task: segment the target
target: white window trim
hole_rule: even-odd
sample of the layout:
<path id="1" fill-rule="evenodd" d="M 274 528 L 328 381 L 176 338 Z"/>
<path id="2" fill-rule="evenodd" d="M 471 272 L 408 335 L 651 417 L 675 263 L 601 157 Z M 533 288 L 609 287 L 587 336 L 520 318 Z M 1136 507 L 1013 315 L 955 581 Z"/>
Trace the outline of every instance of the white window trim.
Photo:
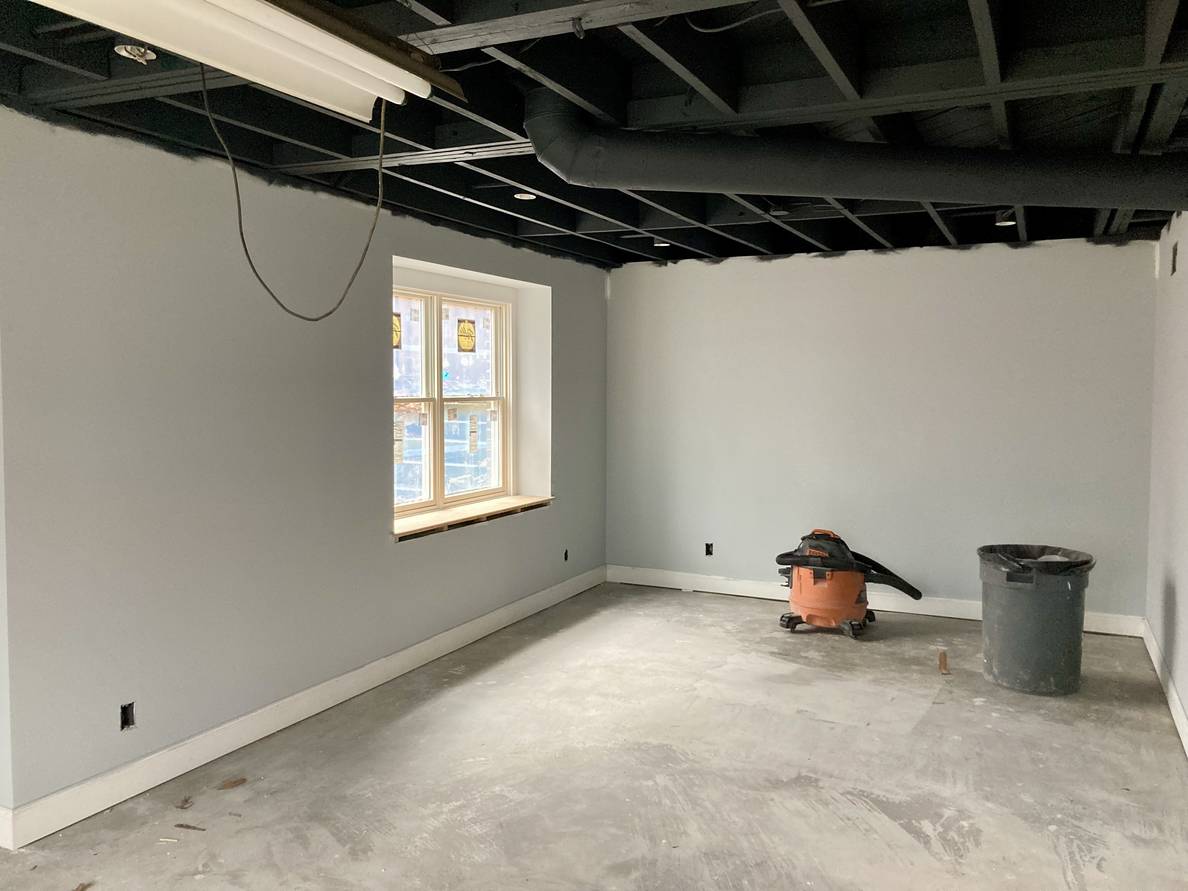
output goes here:
<path id="1" fill-rule="evenodd" d="M 514 493 L 514 394 L 512 384 L 514 380 L 513 304 L 507 302 L 442 291 L 395 286 L 392 295 L 424 300 L 423 345 L 423 372 L 427 394 L 420 397 L 393 397 L 393 402 L 425 404 L 433 419 L 429 436 L 433 452 L 432 460 L 431 499 L 404 506 L 393 504 L 394 532 L 403 519 L 506 498 Z M 443 302 L 495 308 L 495 396 L 445 397 L 442 391 L 441 368 L 441 326 Z M 500 486 L 451 496 L 445 496 L 444 439 L 445 409 L 447 403 L 458 404 L 468 403 L 495 402 L 499 405 Z"/>

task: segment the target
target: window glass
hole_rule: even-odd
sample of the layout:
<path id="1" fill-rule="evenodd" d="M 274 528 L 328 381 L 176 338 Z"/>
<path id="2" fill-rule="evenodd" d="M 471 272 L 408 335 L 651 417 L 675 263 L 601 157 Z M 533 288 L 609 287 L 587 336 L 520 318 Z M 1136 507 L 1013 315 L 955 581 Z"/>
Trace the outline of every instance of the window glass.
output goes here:
<path id="1" fill-rule="evenodd" d="M 393 394 L 395 398 L 425 396 L 424 314 L 424 302 L 421 298 L 397 295 L 393 299 L 392 319 L 393 375 Z"/>
<path id="2" fill-rule="evenodd" d="M 429 404 L 394 402 L 393 443 L 394 477 L 394 494 L 396 507 L 400 507 L 427 501 L 432 498 L 432 449 L 429 433 Z"/>
<path id="3" fill-rule="evenodd" d="M 499 487 L 501 462 L 498 404 L 495 400 L 482 402 L 446 403 L 444 429 L 444 493 L 447 497 Z"/>
<path id="4" fill-rule="evenodd" d="M 441 365 L 442 393 L 443 397 L 468 396 L 495 396 L 495 374 L 494 345 L 496 340 L 495 327 L 495 308 L 442 301 Z"/>

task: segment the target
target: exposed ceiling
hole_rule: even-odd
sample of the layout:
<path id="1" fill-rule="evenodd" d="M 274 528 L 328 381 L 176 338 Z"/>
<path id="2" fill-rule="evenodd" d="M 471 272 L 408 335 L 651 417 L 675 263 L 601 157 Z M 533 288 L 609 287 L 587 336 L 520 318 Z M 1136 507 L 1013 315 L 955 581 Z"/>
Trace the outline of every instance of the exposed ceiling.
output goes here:
<path id="1" fill-rule="evenodd" d="M 1188 150 L 1188 5 L 1174 0 L 760 0 L 338 0 L 337 5 L 433 54 L 464 84 L 469 102 L 438 94 L 394 110 L 388 117 L 385 205 L 447 225 L 607 266 L 636 261 L 1143 234 L 1165 222 L 1168 212 L 1139 208 L 1057 208 L 752 195 L 686 194 L 584 188 L 566 184 L 538 163 L 524 134 L 525 90 L 544 85 L 604 124 L 640 129 L 698 129 L 762 135 L 952 147 L 1151 154 Z M 0 92 L 19 106 L 52 111 L 193 151 L 220 151 L 202 112 L 196 65 L 166 52 L 146 67 L 112 53 L 121 37 L 23 0 L 0 0 Z M 260 171 L 296 177 L 365 200 L 374 200 L 379 128 L 326 112 L 220 72 L 210 75 L 211 103 L 237 160 Z M 1015 225 L 994 225 L 1003 210 Z"/>

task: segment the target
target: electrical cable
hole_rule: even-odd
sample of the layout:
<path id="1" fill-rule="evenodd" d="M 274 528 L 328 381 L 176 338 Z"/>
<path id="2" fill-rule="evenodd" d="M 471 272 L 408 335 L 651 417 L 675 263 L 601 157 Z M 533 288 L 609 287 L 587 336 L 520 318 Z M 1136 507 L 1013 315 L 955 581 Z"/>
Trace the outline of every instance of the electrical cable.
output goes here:
<path id="1" fill-rule="evenodd" d="M 687 16 L 685 16 L 685 21 L 692 29 L 701 33 L 713 34 L 728 31 L 755 20 L 769 15 L 782 14 L 782 10 L 777 8 L 761 11 L 721 26 L 702 26 L 695 23 Z"/>
<path id="2" fill-rule="evenodd" d="M 228 161 L 233 178 L 239 238 L 248 264 L 255 278 L 279 308 L 291 316 L 306 322 L 317 322 L 329 317 L 342 306 L 362 267 L 371 246 L 383 201 L 385 175 L 383 165 L 386 136 L 386 100 L 380 97 L 379 151 L 377 169 L 377 199 L 367 238 L 358 261 L 338 299 L 330 309 L 315 315 L 307 315 L 288 307 L 265 281 L 256 266 L 247 243 L 243 223 L 243 207 L 236 163 L 211 111 L 205 65 L 200 63 L 201 88 L 204 109 L 212 130 Z"/>
<path id="3" fill-rule="evenodd" d="M 485 60 L 473 62 L 449 68 L 440 69 L 442 73 L 453 73 L 465 71 L 481 67 L 492 64 L 500 60 L 496 58 L 490 58 Z"/>
<path id="4" fill-rule="evenodd" d="M 485 66 L 502 60 L 496 57 L 493 57 L 485 60 L 468 63 L 454 67 L 439 69 L 443 73 L 455 73 Z M 542 38 L 537 38 L 524 45 L 516 54 L 517 57 L 521 56 L 535 46 Z"/>

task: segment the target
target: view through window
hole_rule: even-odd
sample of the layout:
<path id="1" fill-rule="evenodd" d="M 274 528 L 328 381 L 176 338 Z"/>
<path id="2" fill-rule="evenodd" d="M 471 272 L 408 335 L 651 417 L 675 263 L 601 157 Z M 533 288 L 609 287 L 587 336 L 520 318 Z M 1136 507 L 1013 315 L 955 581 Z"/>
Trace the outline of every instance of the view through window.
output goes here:
<path id="1" fill-rule="evenodd" d="M 394 505 L 397 515 L 507 494 L 508 440 L 507 431 L 508 305 L 404 291 L 393 294 L 392 327 Z"/>

